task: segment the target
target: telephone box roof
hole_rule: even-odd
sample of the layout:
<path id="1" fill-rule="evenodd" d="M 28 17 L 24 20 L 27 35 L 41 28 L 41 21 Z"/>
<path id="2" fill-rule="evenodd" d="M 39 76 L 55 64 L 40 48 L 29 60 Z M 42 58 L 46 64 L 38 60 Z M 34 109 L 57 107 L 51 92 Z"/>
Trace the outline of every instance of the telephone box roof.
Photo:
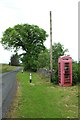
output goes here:
<path id="1" fill-rule="evenodd" d="M 58 62 L 62 61 L 63 60 L 68 60 L 72 61 L 72 58 L 69 56 L 61 56 L 58 58 Z"/>
<path id="2" fill-rule="evenodd" d="M 61 56 L 58 58 L 71 58 L 72 59 L 70 56 Z"/>

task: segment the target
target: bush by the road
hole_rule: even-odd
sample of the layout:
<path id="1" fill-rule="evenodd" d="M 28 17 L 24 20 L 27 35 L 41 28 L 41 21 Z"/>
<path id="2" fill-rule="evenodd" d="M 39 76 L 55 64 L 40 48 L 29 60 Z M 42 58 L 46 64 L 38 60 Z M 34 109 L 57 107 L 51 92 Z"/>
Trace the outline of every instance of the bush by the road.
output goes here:
<path id="1" fill-rule="evenodd" d="M 79 83 L 78 82 L 78 63 L 77 62 L 73 62 L 72 65 L 72 76 L 73 84 Z"/>

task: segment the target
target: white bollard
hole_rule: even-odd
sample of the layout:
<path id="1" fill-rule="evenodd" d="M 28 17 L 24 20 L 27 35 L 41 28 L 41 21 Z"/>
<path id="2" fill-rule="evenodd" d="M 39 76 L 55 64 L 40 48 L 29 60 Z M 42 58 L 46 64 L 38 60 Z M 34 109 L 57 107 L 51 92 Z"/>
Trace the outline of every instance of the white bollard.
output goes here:
<path id="1" fill-rule="evenodd" d="M 32 76 L 30 72 L 30 84 L 32 81 Z"/>
<path id="2" fill-rule="evenodd" d="M 21 72 L 23 73 L 23 68 Z"/>

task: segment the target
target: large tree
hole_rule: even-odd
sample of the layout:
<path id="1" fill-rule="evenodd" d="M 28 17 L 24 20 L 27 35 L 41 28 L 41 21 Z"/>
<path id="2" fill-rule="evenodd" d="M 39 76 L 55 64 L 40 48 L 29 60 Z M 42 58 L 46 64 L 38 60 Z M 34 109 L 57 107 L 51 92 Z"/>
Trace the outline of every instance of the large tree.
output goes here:
<path id="1" fill-rule="evenodd" d="M 23 58 L 26 57 L 26 61 L 25 58 L 23 61 L 25 60 L 27 64 L 28 62 L 28 64 L 30 63 L 30 68 L 31 67 L 31 63 L 30 62 L 28 61 L 33 61 L 38 59 L 38 55 L 40 52 L 40 51 L 45 49 L 44 42 L 48 36 L 45 30 L 41 28 L 40 28 L 36 25 L 22 24 L 18 25 L 20 24 L 16 25 L 12 28 L 10 27 L 4 31 L 3 36 L 1 42 L 5 49 L 11 50 L 12 48 L 15 52 L 18 51 L 20 49 L 21 49 L 25 52 L 20 55 L 23 55 Z"/>

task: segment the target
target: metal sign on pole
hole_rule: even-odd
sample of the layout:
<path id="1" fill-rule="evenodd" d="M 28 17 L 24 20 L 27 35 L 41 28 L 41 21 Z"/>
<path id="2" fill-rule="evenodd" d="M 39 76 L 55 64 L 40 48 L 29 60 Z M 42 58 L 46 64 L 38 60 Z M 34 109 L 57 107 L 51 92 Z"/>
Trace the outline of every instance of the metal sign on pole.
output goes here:
<path id="1" fill-rule="evenodd" d="M 52 12 L 50 10 L 50 81 L 53 82 L 52 79 L 52 74 L 53 70 L 52 63 Z"/>

